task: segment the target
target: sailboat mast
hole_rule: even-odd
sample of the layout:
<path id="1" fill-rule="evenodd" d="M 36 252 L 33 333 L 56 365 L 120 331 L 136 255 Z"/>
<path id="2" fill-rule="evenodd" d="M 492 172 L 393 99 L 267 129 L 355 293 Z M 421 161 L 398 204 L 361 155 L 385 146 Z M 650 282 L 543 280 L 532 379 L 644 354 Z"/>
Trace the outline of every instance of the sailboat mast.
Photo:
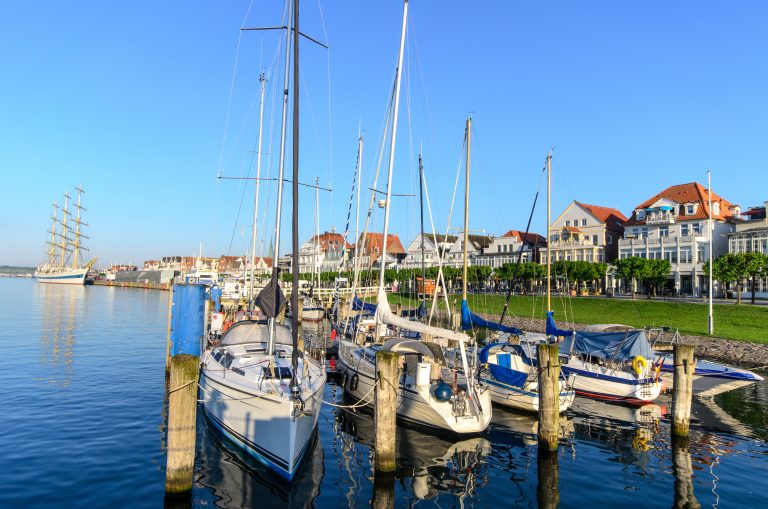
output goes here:
<path id="1" fill-rule="evenodd" d="M 280 303 L 280 291 L 278 277 L 278 265 L 277 261 L 279 257 L 280 245 L 280 232 L 284 177 L 286 136 L 287 126 L 288 90 L 289 82 L 289 70 L 291 51 L 291 30 L 289 25 L 286 34 L 286 41 L 284 65 L 284 78 L 281 133 L 280 142 L 279 165 L 278 190 L 277 197 L 274 236 L 274 250 L 273 254 L 271 279 L 275 289 L 275 303 Z M 269 336 L 267 354 L 271 355 L 273 352 L 275 327 L 275 318 L 269 318 Z M 289 2 L 288 22 L 290 25 L 291 10 Z M 296 287 L 291 290 L 293 294 Z M 294 271 L 298 268 L 293 266 Z"/>
<path id="2" fill-rule="evenodd" d="M 76 269 L 78 265 L 80 253 L 80 238 L 81 213 L 82 208 L 81 203 L 81 196 L 84 191 L 79 185 L 76 189 L 78 193 L 76 208 L 77 208 L 77 214 L 75 220 L 74 245 L 73 254 L 73 260 L 72 267 Z"/>
<path id="3" fill-rule="evenodd" d="M 294 320 L 298 322 L 299 254 L 298 224 L 299 202 L 299 75 L 299 0 L 294 0 L 293 25 L 293 121 L 292 129 L 293 133 L 293 140 L 292 163 L 293 167 L 292 184 L 292 275 L 291 308 L 294 314 Z M 291 391 L 292 395 L 300 391 L 298 384 L 298 338 L 299 328 L 298 323 L 294 322 L 292 329 L 292 368 Z"/>
<path id="4" fill-rule="evenodd" d="M 546 292 L 547 302 L 547 311 L 551 311 L 551 260 L 552 256 L 551 241 L 551 220 L 550 216 L 551 186 L 551 152 L 548 152 L 546 161 L 547 165 L 547 264 L 546 268 L 547 272 L 546 278 L 547 282 Z"/>
<path id="5" fill-rule="evenodd" d="M 259 129 L 257 147 L 257 163 L 254 200 L 254 206 L 252 230 L 251 262 L 249 294 L 249 309 L 253 310 L 254 296 L 254 283 L 256 256 L 258 207 L 260 184 L 260 177 L 262 145 L 263 117 L 264 107 L 265 81 L 265 74 L 262 72 L 259 79 L 261 92 L 260 101 Z"/>
<path id="6" fill-rule="evenodd" d="M 420 223 L 421 255 L 422 294 L 422 301 L 426 307 L 426 279 L 425 256 L 424 229 L 424 218 L 423 195 L 423 166 L 422 155 L 419 154 L 419 180 L 420 185 L 419 189 L 420 191 L 419 195 L 420 199 Z M 417 292 L 418 290 L 418 284 L 417 286 Z"/>
<path id="7" fill-rule="evenodd" d="M 398 114 L 399 109 L 400 89 L 404 48 L 407 23 L 408 0 L 405 0 L 404 5 L 402 22 L 401 37 L 396 75 L 393 116 L 390 144 L 388 172 L 385 203 L 384 226 L 381 255 L 379 285 L 379 293 L 384 289 L 384 278 L 386 267 L 387 240 L 390 212 L 390 200 L 392 177 L 394 161 Z"/>
<path id="8" fill-rule="evenodd" d="M 364 146 L 362 134 L 359 138 L 358 158 L 357 193 L 356 218 L 355 237 L 356 244 L 354 253 L 353 272 L 352 297 L 349 302 L 352 302 L 355 294 L 359 276 L 360 242 L 359 232 L 360 208 L 360 202 L 362 182 L 363 162 L 363 148 Z"/>
<path id="9" fill-rule="evenodd" d="M 56 243 L 57 227 L 57 213 L 58 205 L 55 203 L 52 204 L 53 208 L 52 223 L 50 247 L 48 254 L 49 254 L 49 258 L 48 262 L 51 266 L 55 264 L 55 249 L 57 245 Z"/>
<path id="10" fill-rule="evenodd" d="M 465 183 L 464 224 L 463 255 L 463 274 L 462 297 L 463 302 L 467 300 L 468 257 L 468 223 L 469 207 L 470 165 L 471 120 L 471 117 L 466 120 L 466 131 L 465 135 L 466 139 Z"/>
<path id="11" fill-rule="evenodd" d="M 713 314 L 713 233 L 712 210 L 711 185 L 711 171 L 708 170 L 708 199 L 709 219 L 708 223 L 709 237 L 709 271 L 708 305 L 709 309 L 708 320 L 708 334 L 712 335 L 714 331 Z"/>
<path id="12" fill-rule="evenodd" d="M 319 178 L 315 177 L 315 211 L 314 215 L 315 223 L 315 235 L 314 262 L 318 291 L 320 287 L 320 269 L 319 256 L 322 251 L 320 242 L 319 225 Z"/>
<path id="13" fill-rule="evenodd" d="M 63 211 L 63 217 L 61 235 L 62 239 L 61 248 L 61 268 L 65 267 L 66 263 L 67 241 L 68 226 L 67 221 L 69 214 L 68 208 L 68 204 L 70 197 L 67 191 L 64 195 L 65 199 Z"/>

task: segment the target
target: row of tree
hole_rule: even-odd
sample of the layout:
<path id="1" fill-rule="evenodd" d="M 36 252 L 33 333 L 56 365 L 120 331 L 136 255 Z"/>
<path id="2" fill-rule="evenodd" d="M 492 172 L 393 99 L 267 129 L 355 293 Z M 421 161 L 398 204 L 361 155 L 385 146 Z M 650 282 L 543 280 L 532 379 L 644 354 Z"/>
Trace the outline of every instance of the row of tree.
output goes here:
<path id="1" fill-rule="evenodd" d="M 768 277 L 768 255 L 757 252 L 748 252 L 735 254 L 729 253 L 721 256 L 714 260 L 712 266 L 713 279 L 719 281 L 725 288 L 724 295 L 726 299 L 731 286 L 735 284 L 738 304 L 740 302 L 745 280 L 751 281 L 751 303 L 755 304 L 755 293 L 758 279 Z M 709 260 L 704 265 L 705 274 L 709 272 Z"/>

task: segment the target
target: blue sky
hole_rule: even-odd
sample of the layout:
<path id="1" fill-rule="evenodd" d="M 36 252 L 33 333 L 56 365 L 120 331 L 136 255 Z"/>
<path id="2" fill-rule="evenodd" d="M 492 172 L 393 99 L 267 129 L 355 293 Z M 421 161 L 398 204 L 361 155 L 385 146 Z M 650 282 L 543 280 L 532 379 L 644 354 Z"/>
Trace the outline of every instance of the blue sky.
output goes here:
<path id="1" fill-rule="evenodd" d="M 499 235 L 508 229 L 524 229 L 547 150 L 554 146 L 553 217 L 573 200 L 617 208 L 628 215 L 633 207 L 670 185 L 698 181 L 706 185 L 706 171 L 711 168 L 714 191 L 745 208 L 768 200 L 768 162 L 764 147 L 768 134 L 766 5 L 762 2 L 468 2 L 412 0 L 393 189 L 398 193 L 418 193 L 417 155 L 421 147 L 437 229 L 444 230 L 462 145 L 465 118 L 473 114 L 472 177 L 470 197 L 470 229 Z M 217 175 L 253 175 L 258 127 L 258 74 L 269 72 L 262 173 L 276 174 L 281 70 L 275 65 L 281 32 L 240 32 L 240 27 L 282 25 L 283 5 L 276 1 L 61 2 L 32 0 L 5 4 L 0 19 L 0 168 L 3 184 L 0 196 L 0 264 L 36 265 L 43 257 L 51 202 L 80 183 L 86 188 L 91 251 L 105 264 L 198 253 L 202 242 L 204 255 L 241 254 L 247 247 L 254 192 L 240 181 L 217 181 Z M 303 1 L 301 31 L 331 44 L 327 51 L 304 40 L 301 47 L 301 180 L 333 186 L 334 193 L 321 193 L 321 230 L 344 227 L 360 126 L 365 137 L 364 184 L 370 186 L 397 58 L 402 2 Z M 391 224 L 405 244 L 418 232 L 418 199 L 395 198 Z M 267 251 L 274 219 L 274 183 L 262 187 L 260 242 Z M 312 235 L 314 195 L 305 189 L 300 196 L 301 239 Z M 533 230 L 545 233 L 545 208 L 538 208 Z M 451 226 L 459 225 L 462 203 L 458 200 Z M 377 209 L 373 229 L 381 230 L 381 215 Z"/>

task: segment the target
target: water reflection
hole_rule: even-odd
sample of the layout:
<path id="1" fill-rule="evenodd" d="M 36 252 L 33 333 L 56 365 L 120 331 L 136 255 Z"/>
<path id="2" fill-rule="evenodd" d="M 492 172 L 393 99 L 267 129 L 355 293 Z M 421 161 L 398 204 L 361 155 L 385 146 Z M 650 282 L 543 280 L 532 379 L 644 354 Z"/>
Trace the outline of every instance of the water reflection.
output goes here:
<path id="1" fill-rule="evenodd" d="M 323 447 L 316 435 L 301 472 L 290 485 L 276 477 L 257 461 L 243 454 L 241 449 L 219 433 L 205 421 L 204 417 L 198 416 L 198 435 L 197 452 L 193 498 L 200 505 L 213 504 L 217 507 L 228 508 L 263 507 L 313 507 L 315 500 L 319 494 L 324 475 L 323 465 L 324 459 Z"/>
<path id="2" fill-rule="evenodd" d="M 557 451 L 552 452 L 544 448 L 539 448 L 537 459 L 538 478 L 537 493 L 537 504 L 540 509 L 553 509 L 558 507 L 560 501 L 559 486 L 559 472 L 558 455 Z"/>
<path id="3" fill-rule="evenodd" d="M 47 373 L 43 380 L 56 387 L 65 388 L 71 383 L 73 371 L 73 359 L 77 318 L 79 314 L 78 304 L 84 300 L 85 287 L 77 285 L 35 284 L 35 290 L 38 300 L 41 304 L 41 322 L 40 333 L 41 355 L 40 362 L 43 366 L 47 366 Z"/>
<path id="4" fill-rule="evenodd" d="M 674 503 L 673 507 L 677 509 L 696 509 L 701 507 L 694 494 L 693 477 L 693 470 L 690 449 L 689 451 L 690 442 L 688 438 L 675 437 L 672 441 L 672 458 L 674 479 Z"/>
<path id="5" fill-rule="evenodd" d="M 402 485 L 409 488 L 409 497 L 415 500 L 434 499 L 443 494 L 451 494 L 460 503 L 487 484 L 487 466 L 484 459 L 491 451 L 491 444 L 486 438 L 478 437 L 456 440 L 446 437 L 435 436 L 414 428 L 398 424 L 396 439 L 396 452 L 398 463 L 397 477 Z M 343 456 L 351 461 L 355 457 L 356 443 L 362 443 L 372 448 L 374 441 L 374 424 L 371 416 L 365 413 L 355 413 L 343 410 L 336 410 L 336 417 L 341 433 L 355 439 L 348 454 Z M 353 463 L 346 468 L 351 469 L 356 468 Z M 384 479 L 382 483 L 387 486 L 388 480 Z"/>

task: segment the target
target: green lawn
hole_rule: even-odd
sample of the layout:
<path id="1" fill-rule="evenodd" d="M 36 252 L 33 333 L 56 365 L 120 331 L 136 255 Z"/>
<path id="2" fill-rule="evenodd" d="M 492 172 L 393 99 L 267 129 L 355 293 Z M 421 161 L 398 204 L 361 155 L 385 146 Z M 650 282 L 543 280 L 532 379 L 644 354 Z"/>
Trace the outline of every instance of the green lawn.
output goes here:
<path id="1" fill-rule="evenodd" d="M 588 324 L 608 323 L 623 324 L 639 328 L 647 326 L 668 326 L 682 334 L 707 335 L 708 306 L 704 303 L 654 301 L 639 297 L 635 300 L 599 297 L 567 297 L 553 296 L 551 300 L 556 319 Z M 714 321 L 714 336 L 750 342 L 768 343 L 768 307 L 760 306 L 725 304 L 716 304 L 713 309 Z M 546 303 L 545 297 L 513 296 L 510 300 L 508 314 L 519 317 L 544 319 Z M 504 302 L 504 295 L 469 295 L 468 300 L 472 312 L 500 315 Z M 398 295 L 390 295 L 389 302 L 413 306 L 416 300 Z M 451 301 L 456 301 L 457 309 L 461 296 L 451 296 Z"/>

